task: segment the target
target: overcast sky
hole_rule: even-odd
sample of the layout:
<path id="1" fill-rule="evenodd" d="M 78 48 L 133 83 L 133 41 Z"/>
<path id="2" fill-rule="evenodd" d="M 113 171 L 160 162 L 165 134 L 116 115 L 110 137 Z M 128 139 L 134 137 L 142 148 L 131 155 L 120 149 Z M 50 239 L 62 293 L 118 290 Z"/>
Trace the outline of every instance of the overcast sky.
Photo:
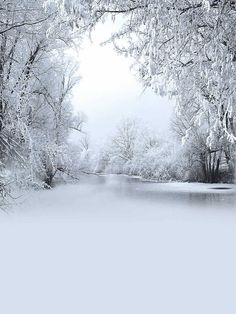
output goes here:
<path id="1" fill-rule="evenodd" d="M 123 117 L 132 117 L 141 119 L 156 131 L 160 131 L 167 130 L 173 108 L 173 103 L 166 98 L 160 97 L 156 95 L 150 90 L 143 91 L 143 86 L 130 71 L 131 60 L 117 54 L 111 45 L 102 46 L 99 44 L 109 36 L 110 25 L 100 25 L 93 34 L 92 39 L 92 43 L 88 38 L 82 45 L 78 58 L 80 66 L 79 73 L 82 78 L 80 82 L 74 91 L 73 102 L 75 109 L 84 112 L 88 118 L 88 123 L 87 128 L 92 140 L 99 141 L 106 139 L 110 134 L 114 132 L 116 126 Z"/>

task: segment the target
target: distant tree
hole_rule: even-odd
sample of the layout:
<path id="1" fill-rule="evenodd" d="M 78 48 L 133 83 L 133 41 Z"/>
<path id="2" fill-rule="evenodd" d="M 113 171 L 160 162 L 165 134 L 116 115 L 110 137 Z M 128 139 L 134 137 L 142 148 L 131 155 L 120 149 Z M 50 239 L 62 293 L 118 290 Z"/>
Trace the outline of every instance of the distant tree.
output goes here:
<path id="1" fill-rule="evenodd" d="M 186 163 L 184 157 L 181 152 L 180 145 L 177 147 L 176 143 L 170 141 L 169 138 L 164 138 L 156 134 L 148 128 L 140 121 L 129 119 L 123 119 L 118 125 L 115 134 L 107 140 L 107 145 L 103 146 L 97 155 L 96 168 L 95 166 L 96 171 L 121 174 L 136 175 L 149 179 L 153 178 L 160 181 L 179 180 L 187 180 L 185 168 Z"/>
<path id="2" fill-rule="evenodd" d="M 121 121 L 122 122 L 118 125 L 117 130 L 115 135 L 111 140 L 111 149 L 112 153 L 124 161 L 128 161 L 132 159 L 134 155 L 134 152 L 137 139 L 138 128 L 137 121 L 130 119 L 125 119 Z"/>

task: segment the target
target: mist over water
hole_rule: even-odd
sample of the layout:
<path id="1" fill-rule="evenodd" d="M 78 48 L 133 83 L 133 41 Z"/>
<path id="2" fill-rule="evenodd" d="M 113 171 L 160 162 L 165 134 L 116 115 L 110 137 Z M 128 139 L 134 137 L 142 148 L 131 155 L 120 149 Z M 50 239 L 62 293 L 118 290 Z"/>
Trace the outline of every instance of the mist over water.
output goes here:
<path id="1" fill-rule="evenodd" d="M 34 192 L 28 197 L 22 197 L 16 206 L 9 210 L 9 215 L 4 219 L 21 219 L 37 217 L 42 219 L 49 217 L 56 219 L 74 219 L 77 221 L 114 221 L 118 220 L 124 221 L 128 220 L 139 221 L 158 221 L 160 216 L 167 218 L 184 213 L 184 216 L 192 218 L 201 215 L 213 215 L 230 213 L 234 218 L 235 212 L 236 191 L 234 185 L 217 184 L 213 185 L 190 183 L 159 183 L 147 181 L 143 181 L 139 178 L 132 177 L 121 175 L 86 175 L 81 177 L 80 182 L 76 184 L 59 185 L 52 190 Z"/>

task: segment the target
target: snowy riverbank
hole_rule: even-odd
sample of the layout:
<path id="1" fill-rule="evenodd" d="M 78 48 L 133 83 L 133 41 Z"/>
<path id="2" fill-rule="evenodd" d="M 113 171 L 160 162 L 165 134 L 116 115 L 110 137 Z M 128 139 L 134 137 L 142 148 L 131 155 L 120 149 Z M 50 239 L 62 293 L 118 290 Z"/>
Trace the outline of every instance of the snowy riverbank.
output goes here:
<path id="1" fill-rule="evenodd" d="M 61 185 L 50 191 L 41 191 L 33 192 L 6 215 L 0 216 L 0 247 L 1 251 L 0 268 L 1 279 L 0 284 L 1 312 L 5 314 L 22 313 L 27 314 L 76 313 L 89 314 L 145 314 L 174 314 L 210 314 L 235 314 L 236 270 L 236 256 L 235 252 L 236 226 L 235 187 L 226 185 L 231 190 L 212 190 L 213 185 L 195 184 L 165 184 L 143 183 L 139 180 L 117 176 L 101 177 L 94 176 L 88 179 L 84 178 L 79 184 Z"/>

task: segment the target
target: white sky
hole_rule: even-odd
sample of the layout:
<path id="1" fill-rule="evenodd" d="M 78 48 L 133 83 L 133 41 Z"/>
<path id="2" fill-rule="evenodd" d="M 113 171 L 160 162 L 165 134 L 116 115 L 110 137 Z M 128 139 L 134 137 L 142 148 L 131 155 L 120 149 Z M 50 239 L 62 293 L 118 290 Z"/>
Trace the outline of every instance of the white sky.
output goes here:
<path id="1" fill-rule="evenodd" d="M 141 119 L 150 126 L 151 129 L 165 131 L 168 129 L 168 125 L 173 107 L 173 103 L 166 98 L 157 96 L 150 90 L 143 91 L 143 86 L 134 76 L 130 70 L 131 60 L 117 54 L 111 45 L 101 46 L 100 43 L 108 38 L 111 29 L 110 24 L 105 25 L 99 25 L 92 36 L 92 42 L 88 39 L 85 40 L 82 46 L 79 50 L 79 55 L 78 57 L 80 66 L 79 73 L 83 78 L 75 89 L 73 99 L 73 104 L 76 110 L 84 112 L 88 118 L 88 122 L 87 129 L 93 141 L 103 141 L 114 131 L 116 126 L 123 117 L 132 117 Z"/>

